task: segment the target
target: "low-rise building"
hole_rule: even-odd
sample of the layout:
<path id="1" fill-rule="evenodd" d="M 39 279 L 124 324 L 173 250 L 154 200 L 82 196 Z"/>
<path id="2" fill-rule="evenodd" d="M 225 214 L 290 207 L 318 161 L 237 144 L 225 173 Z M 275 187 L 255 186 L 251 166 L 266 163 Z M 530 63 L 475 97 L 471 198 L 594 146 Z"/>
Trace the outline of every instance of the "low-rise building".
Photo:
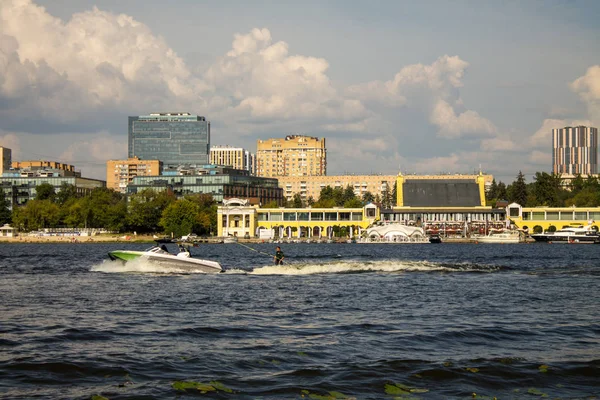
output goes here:
<path id="1" fill-rule="evenodd" d="M 279 238 L 316 240 L 340 235 L 346 237 L 360 236 L 361 232 L 374 222 L 380 218 L 379 209 L 375 204 L 369 204 L 361 208 L 260 208 L 256 206 L 251 206 L 245 199 L 232 199 L 225 201 L 218 209 L 217 223 L 218 227 L 218 236 L 225 237 L 230 236 L 252 238 Z"/>
<path id="2" fill-rule="evenodd" d="M 141 160 L 137 157 L 133 157 L 125 160 L 111 160 L 107 161 L 106 182 L 106 187 L 122 193 L 127 193 L 127 185 L 131 183 L 136 176 L 156 176 L 162 174 L 162 163 L 158 160 Z"/>
<path id="3" fill-rule="evenodd" d="M 44 183 L 52 185 L 57 193 L 61 190 L 62 186 L 66 184 L 74 186 L 78 196 L 84 196 L 90 193 L 93 189 L 97 188 L 106 187 L 105 181 L 88 178 L 83 178 L 76 176 L 70 176 L 60 175 L 48 177 L 44 176 L 25 177 L 19 176 L 9 176 L 5 173 L 0 179 L 0 190 L 4 190 L 5 198 L 9 203 L 9 207 L 11 210 L 16 206 L 25 205 L 28 201 L 36 198 L 36 187 Z"/>
<path id="4" fill-rule="evenodd" d="M 263 205 L 275 201 L 278 205 L 283 203 L 283 191 L 278 185 L 277 179 L 250 176 L 248 171 L 238 170 L 220 166 L 208 165 L 201 168 L 181 168 L 177 170 L 163 170 L 163 176 L 139 176 L 134 178 L 127 188 L 127 195 L 133 194 L 148 188 L 159 191 L 163 190 L 172 192 L 178 197 L 194 194 L 210 194 L 219 203 L 230 198 L 247 198 L 251 204 Z"/>
<path id="5" fill-rule="evenodd" d="M 524 207 L 516 203 L 511 203 L 506 210 L 507 218 L 519 228 L 531 234 L 538 233 L 576 226 L 586 226 L 591 225 L 592 229 L 598 231 L 600 227 L 600 207 Z"/>

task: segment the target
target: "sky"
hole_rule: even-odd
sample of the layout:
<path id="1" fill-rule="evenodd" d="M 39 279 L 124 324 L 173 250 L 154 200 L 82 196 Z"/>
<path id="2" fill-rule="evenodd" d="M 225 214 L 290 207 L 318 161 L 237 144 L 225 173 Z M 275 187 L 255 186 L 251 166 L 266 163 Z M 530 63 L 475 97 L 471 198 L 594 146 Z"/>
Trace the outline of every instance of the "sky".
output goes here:
<path id="1" fill-rule="evenodd" d="M 375 1 L 304 1 L 96 0 L 0 0 L 0 145 L 13 149 L 13 160 L 53 160 L 75 165 L 87 177 L 106 180 L 106 160 L 127 158 L 127 116 L 174 111 L 203 115 L 211 122 L 211 144 L 243 147 L 255 153 L 257 140 L 300 134 L 326 138 L 328 174 L 387 174 L 489 173 L 508 184 L 522 171 L 529 183 L 536 172 L 551 172 L 551 129 L 577 125 L 600 125 L 600 1 Z"/>

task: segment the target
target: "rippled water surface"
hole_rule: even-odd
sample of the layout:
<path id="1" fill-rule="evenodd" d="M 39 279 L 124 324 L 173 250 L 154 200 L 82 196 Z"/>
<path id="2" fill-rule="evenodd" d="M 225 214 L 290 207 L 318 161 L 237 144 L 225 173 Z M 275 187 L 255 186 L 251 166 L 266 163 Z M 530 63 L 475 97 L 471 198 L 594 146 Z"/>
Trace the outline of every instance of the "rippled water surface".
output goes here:
<path id="1" fill-rule="evenodd" d="M 276 268 L 264 253 L 274 253 L 274 245 L 204 244 L 192 249 L 193 256 L 219 261 L 226 273 L 211 275 L 179 272 L 141 263 L 126 265 L 107 261 L 107 252 L 119 248 L 143 250 L 148 244 L 0 244 L 0 398 L 90 399 L 96 394 L 112 399 L 206 398 L 211 399 L 412 399 L 477 398 L 536 398 L 585 399 L 600 395 L 600 246 L 544 244 L 495 245 L 445 244 L 281 244 L 289 264 Z"/>

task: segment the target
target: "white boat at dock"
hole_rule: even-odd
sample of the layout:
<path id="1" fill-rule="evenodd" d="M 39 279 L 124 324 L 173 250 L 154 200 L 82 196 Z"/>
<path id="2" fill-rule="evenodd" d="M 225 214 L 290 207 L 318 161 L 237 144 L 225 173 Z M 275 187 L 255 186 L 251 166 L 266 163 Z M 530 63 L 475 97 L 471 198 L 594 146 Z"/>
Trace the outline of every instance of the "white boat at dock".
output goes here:
<path id="1" fill-rule="evenodd" d="M 479 243 L 518 243 L 522 241 L 522 233 L 518 230 L 491 230 L 488 235 L 476 237 L 477 238 L 473 239 Z"/>

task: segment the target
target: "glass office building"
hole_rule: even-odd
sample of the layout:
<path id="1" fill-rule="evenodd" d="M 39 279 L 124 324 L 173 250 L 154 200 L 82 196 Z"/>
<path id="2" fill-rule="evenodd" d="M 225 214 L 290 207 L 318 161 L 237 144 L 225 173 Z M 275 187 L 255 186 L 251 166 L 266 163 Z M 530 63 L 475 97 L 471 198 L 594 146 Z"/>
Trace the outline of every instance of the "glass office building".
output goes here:
<path id="1" fill-rule="evenodd" d="M 161 191 L 165 190 L 174 193 L 179 199 L 187 195 L 200 194 L 210 194 L 218 203 L 222 203 L 224 199 L 233 198 L 241 198 L 248 199 L 251 204 L 265 204 L 275 201 L 279 204 L 283 204 L 283 190 L 278 185 L 277 179 L 271 178 L 265 178 L 246 175 L 222 174 L 211 174 L 207 175 L 179 175 L 141 176 L 135 177 L 127 187 L 127 194 L 130 195 L 146 189 Z"/>
<path id="2" fill-rule="evenodd" d="M 128 158 L 137 157 L 142 160 L 160 160 L 164 167 L 180 165 L 203 165 L 209 163 L 210 145 L 210 122 L 204 117 L 187 113 L 154 113 L 146 116 L 130 116 L 128 120 Z"/>

